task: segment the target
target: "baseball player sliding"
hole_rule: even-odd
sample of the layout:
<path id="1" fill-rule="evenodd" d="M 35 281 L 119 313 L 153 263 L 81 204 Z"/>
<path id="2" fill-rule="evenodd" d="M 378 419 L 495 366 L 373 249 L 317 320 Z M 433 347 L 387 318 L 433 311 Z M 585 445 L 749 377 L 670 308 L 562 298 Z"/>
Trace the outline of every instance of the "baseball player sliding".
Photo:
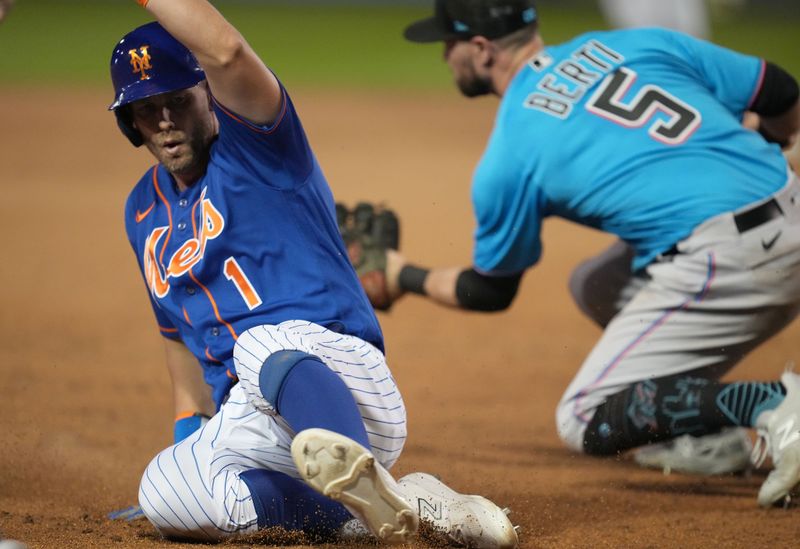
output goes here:
<path id="1" fill-rule="evenodd" d="M 206 0 L 139 0 L 157 20 L 131 31 L 114 48 L 110 67 L 116 97 L 111 105 L 122 133 L 136 146 L 145 145 L 158 163 L 146 171 L 129 196 L 125 211 L 126 232 L 137 257 L 164 340 L 176 411 L 175 444 L 158 454 L 144 471 L 138 500 L 145 515 L 165 537 L 216 540 L 275 526 L 318 534 L 365 531 L 391 544 L 407 541 L 416 533 L 422 508 L 442 510 L 432 521 L 456 542 L 479 547 L 515 547 L 518 537 L 503 511 L 486 499 L 456 493 L 430 475 L 415 473 L 395 481 L 387 471 L 398 459 L 407 436 L 404 402 L 384 359 L 382 331 L 349 263 L 338 229 L 332 194 L 311 150 L 289 94 L 240 35 Z"/>
<path id="2" fill-rule="evenodd" d="M 748 352 L 788 325 L 800 306 L 800 183 L 780 151 L 795 139 L 800 125 L 797 82 L 779 66 L 671 31 L 655 29 L 591 32 L 556 46 L 546 46 L 539 33 L 537 12 L 531 0 L 436 0 L 434 17 L 410 25 L 404 35 L 413 42 L 443 41 L 445 59 L 462 94 L 472 97 L 493 93 L 501 98 L 495 125 L 471 185 L 476 221 L 473 266 L 429 269 L 409 264 L 401 254 L 388 250 L 387 291 L 394 300 L 405 292 L 420 294 L 439 304 L 480 311 L 504 310 L 514 299 L 523 273 L 541 259 L 541 222 L 552 214 L 617 235 L 620 242 L 576 268 L 569 285 L 579 308 L 606 330 L 561 398 L 556 415 L 559 435 L 571 449 L 593 455 L 608 455 L 686 434 L 700 437 L 732 425 L 759 429 L 774 464 L 757 497 L 763 507 L 784 500 L 800 479 L 800 375 L 787 371 L 779 381 L 723 383 L 718 380 Z M 759 133 L 744 128 L 740 121 L 747 110 L 760 116 Z"/>

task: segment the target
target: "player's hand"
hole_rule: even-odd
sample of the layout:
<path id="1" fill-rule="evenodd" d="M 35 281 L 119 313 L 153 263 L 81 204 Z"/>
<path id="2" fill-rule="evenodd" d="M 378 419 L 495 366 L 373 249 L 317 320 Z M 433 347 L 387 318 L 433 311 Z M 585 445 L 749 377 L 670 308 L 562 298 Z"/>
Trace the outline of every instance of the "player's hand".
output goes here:
<path id="1" fill-rule="evenodd" d="M 344 204 L 336 203 L 338 228 L 347 248 L 349 258 L 373 307 L 379 310 L 388 310 L 400 292 L 397 283 L 397 273 L 388 273 L 387 268 L 387 252 L 399 248 L 399 220 L 393 211 L 370 203 L 361 202 L 351 211 Z"/>
<path id="2" fill-rule="evenodd" d="M 8 14 L 15 0 L 0 0 L 0 23 L 4 20 Z"/>

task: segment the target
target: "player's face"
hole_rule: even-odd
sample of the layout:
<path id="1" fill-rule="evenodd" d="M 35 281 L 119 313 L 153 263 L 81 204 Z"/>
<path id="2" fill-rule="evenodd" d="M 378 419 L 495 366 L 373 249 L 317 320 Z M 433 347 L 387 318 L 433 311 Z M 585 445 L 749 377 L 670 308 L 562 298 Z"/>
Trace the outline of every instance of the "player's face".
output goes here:
<path id="1" fill-rule="evenodd" d="M 131 104 L 134 125 L 141 133 L 147 148 L 172 174 L 188 176 L 198 175 L 204 172 L 208 156 L 208 150 L 217 130 L 216 118 L 210 105 L 208 92 L 204 83 L 192 88 L 167 93 L 136 101 Z"/>
<path id="2" fill-rule="evenodd" d="M 474 97 L 488 94 L 492 92 L 491 81 L 488 76 L 482 77 L 476 70 L 473 57 L 475 50 L 473 44 L 464 40 L 451 40 L 445 42 L 444 57 L 453 75 L 455 83 L 463 95 L 467 97 Z"/>

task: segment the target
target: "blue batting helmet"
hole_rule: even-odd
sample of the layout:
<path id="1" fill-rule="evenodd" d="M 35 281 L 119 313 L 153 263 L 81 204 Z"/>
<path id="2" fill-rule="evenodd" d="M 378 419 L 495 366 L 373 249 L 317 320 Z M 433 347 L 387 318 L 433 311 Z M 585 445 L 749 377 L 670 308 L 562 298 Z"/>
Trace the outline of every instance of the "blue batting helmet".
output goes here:
<path id="1" fill-rule="evenodd" d="M 205 74 L 192 53 L 172 36 L 156 21 L 139 27 L 124 36 L 114 48 L 110 64 L 111 77 L 114 88 L 115 98 L 109 109 L 114 111 L 121 130 L 136 147 L 142 145 L 142 136 L 133 126 L 130 114 L 127 109 L 120 108 L 134 101 L 160 94 L 192 87 L 205 79 Z"/>

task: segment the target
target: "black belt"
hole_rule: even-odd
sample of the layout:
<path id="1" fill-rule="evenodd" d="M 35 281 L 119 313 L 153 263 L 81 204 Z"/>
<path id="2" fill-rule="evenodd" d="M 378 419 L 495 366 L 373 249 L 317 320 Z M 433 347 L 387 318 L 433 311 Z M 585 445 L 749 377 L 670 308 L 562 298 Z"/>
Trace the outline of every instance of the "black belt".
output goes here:
<path id="1" fill-rule="evenodd" d="M 734 215 L 734 221 L 739 232 L 742 233 L 755 228 L 767 222 L 782 216 L 783 212 L 775 199 L 770 200 L 758 206 L 746 211 Z"/>
<path id="2" fill-rule="evenodd" d="M 766 202 L 758 206 L 734 215 L 733 218 L 737 229 L 740 234 L 753 229 L 771 220 L 781 217 L 783 213 L 778 203 L 775 199 L 771 199 Z M 668 250 L 660 254 L 662 257 L 671 256 L 678 253 L 677 244 Z"/>

